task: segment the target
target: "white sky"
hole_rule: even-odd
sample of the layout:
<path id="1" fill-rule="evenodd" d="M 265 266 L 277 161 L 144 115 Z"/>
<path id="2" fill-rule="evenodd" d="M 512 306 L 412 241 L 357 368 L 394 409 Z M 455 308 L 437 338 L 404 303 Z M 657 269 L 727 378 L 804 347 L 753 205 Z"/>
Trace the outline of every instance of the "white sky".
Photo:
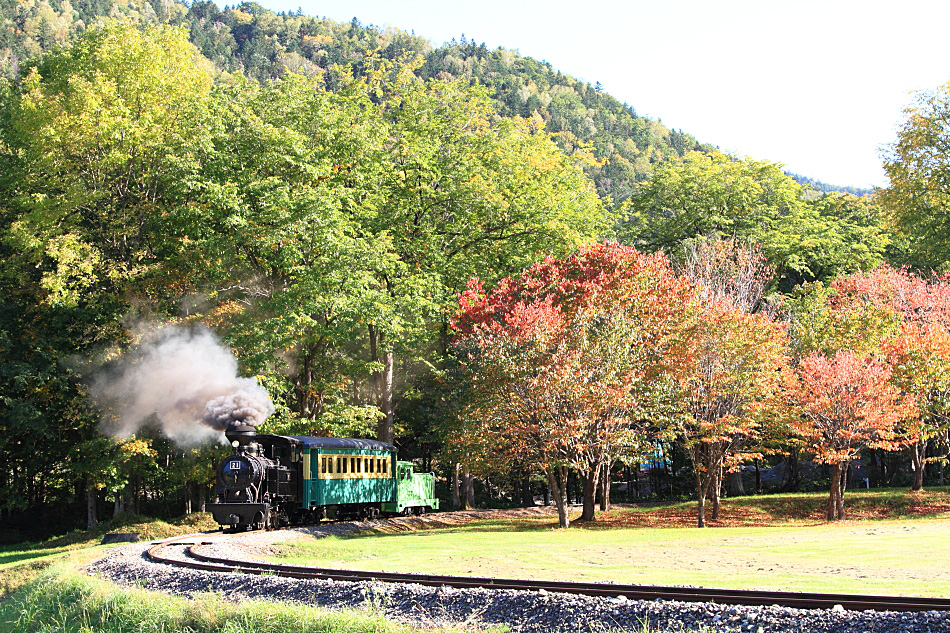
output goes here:
<path id="1" fill-rule="evenodd" d="M 939 0 L 795 0 L 626 0 L 550 1 L 350 0 L 330 4 L 304 0 L 259 0 L 263 7 L 277 11 L 296 11 L 347 22 L 356 16 L 364 25 L 391 26 L 423 36 L 437 45 L 462 35 L 493 48 L 501 46 L 552 64 L 554 68 L 595 84 L 599 80 L 607 92 L 643 114 L 737 155 L 783 163 L 789 170 L 836 185 L 887 185 L 880 158 L 882 148 L 892 142 L 913 90 L 930 90 L 950 81 L 950 2 Z"/>

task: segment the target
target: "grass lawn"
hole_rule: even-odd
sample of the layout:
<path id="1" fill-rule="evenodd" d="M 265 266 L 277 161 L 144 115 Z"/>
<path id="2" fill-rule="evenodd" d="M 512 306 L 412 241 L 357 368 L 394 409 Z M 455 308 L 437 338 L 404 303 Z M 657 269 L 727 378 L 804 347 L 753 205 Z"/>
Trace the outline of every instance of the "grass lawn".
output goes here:
<path id="1" fill-rule="evenodd" d="M 574 524 L 569 530 L 558 530 L 553 516 L 482 521 L 461 526 L 400 533 L 365 533 L 345 537 L 309 538 L 282 545 L 275 560 L 306 565 L 445 574 L 618 582 L 623 583 L 697 585 L 718 587 L 950 597 L 950 492 L 938 490 L 916 495 L 901 490 L 846 493 L 846 507 L 857 519 L 827 525 L 820 517 L 825 494 L 747 497 L 726 501 L 720 525 L 702 530 L 693 527 L 695 503 L 648 509 L 617 509 L 593 525 Z"/>
<path id="2" fill-rule="evenodd" d="M 192 515 L 172 524 L 161 521 L 125 521 L 118 525 L 105 526 L 98 532 L 78 532 L 39 544 L 0 547 L 0 633 L 166 633 L 182 631 L 193 633 L 382 633 L 460 633 L 462 629 L 407 626 L 387 620 L 380 608 L 329 610 L 312 607 L 255 600 L 233 603 L 220 593 L 203 593 L 187 599 L 135 588 L 120 587 L 82 573 L 81 567 L 106 554 L 114 545 L 98 546 L 104 530 L 140 532 L 145 540 L 217 528 L 208 515 Z"/>
<path id="3" fill-rule="evenodd" d="M 123 517 L 116 522 L 103 524 L 98 531 L 78 531 L 40 543 L 24 543 L 0 546 L 0 600 L 29 583 L 50 565 L 71 552 L 93 548 L 97 550 L 106 550 L 113 546 L 98 546 L 104 533 L 111 531 L 139 532 L 143 541 L 215 529 L 219 527 L 212 519 L 210 514 L 199 514 L 195 513 L 172 523 L 156 520 L 145 520 Z"/>
<path id="4" fill-rule="evenodd" d="M 457 628 L 420 628 L 387 621 L 380 609 L 348 609 L 333 611 L 312 607 L 259 600 L 234 603 L 221 593 L 201 593 L 189 599 L 139 589 L 120 587 L 77 571 L 78 566 L 97 557 L 99 553 L 87 549 L 71 552 L 0 603 L 0 633 L 168 633 L 177 632 L 200 633 L 402 633 L 462 633 Z"/>

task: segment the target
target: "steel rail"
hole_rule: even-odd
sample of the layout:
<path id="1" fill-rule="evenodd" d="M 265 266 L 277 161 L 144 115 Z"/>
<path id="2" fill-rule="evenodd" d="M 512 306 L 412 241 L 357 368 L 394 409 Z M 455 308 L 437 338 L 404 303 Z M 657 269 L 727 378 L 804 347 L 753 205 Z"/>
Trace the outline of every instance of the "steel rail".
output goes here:
<path id="1" fill-rule="evenodd" d="M 867 610 L 909 612 L 932 611 L 950 611 L 950 599 L 916 597 L 721 589 L 700 587 L 656 586 L 475 577 L 335 569 L 246 561 L 209 556 L 196 550 L 196 545 L 207 545 L 212 543 L 180 543 L 194 535 L 161 542 L 148 549 L 147 556 L 153 561 L 206 571 L 269 575 L 302 579 L 321 579 L 334 581 L 404 583 L 438 587 L 506 589 L 529 591 L 542 591 L 639 600 L 667 600 L 753 606 L 774 605 L 806 609 L 829 609 L 837 607 L 855 611 Z M 191 559 L 170 558 L 161 554 L 161 550 L 173 544 L 187 545 L 186 553 Z"/>

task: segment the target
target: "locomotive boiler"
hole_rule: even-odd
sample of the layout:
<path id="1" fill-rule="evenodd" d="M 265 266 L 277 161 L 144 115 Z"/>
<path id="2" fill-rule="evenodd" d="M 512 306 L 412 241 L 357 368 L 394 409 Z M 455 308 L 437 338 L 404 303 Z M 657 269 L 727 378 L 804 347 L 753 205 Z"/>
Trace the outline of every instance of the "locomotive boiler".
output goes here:
<path id="1" fill-rule="evenodd" d="M 419 514 L 438 509 L 439 503 L 434 493 L 434 477 L 432 473 L 415 473 L 411 462 L 398 461 L 396 447 L 376 440 L 257 434 L 254 427 L 237 424 L 229 427 L 225 433 L 235 452 L 217 466 L 215 502 L 208 506 L 216 522 L 232 531 L 318 522 L 324 519 L 373 518 L 383 514 Z"/>

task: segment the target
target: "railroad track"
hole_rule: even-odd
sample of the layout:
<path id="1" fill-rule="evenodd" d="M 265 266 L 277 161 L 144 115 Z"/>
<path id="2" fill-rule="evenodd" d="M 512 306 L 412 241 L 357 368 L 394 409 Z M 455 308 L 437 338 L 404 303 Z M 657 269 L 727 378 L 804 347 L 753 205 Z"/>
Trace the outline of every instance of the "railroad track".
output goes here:
<path id="1" fill-rule="evenodd" d="M 206 571 L 224 573 L 261 574 L 293 578 L 359 582 L 411 583 L 438 587 L 508 589 L 528 591 L 540 591 L 641 600 L 668 600 L 754 606 L 775 605 L 805 609 L 829 609 L 837 607 L 857 611 L 865 610 L 914 612 L 927 611 L 950 611 L 950 599 L 846 594 L 833 594 L 721 589 L 694 587 L 678 587 L 513 579 L 333 569 L 236 560 L 206 555 L 199 551 L 200 546 L 213 544 L 191 536 L 163 541 L 147 549 L 147 557 L 152 561 Z M 165 555 L 162 551 L 172 546 L 185 547 L 184 558 Z"/>

